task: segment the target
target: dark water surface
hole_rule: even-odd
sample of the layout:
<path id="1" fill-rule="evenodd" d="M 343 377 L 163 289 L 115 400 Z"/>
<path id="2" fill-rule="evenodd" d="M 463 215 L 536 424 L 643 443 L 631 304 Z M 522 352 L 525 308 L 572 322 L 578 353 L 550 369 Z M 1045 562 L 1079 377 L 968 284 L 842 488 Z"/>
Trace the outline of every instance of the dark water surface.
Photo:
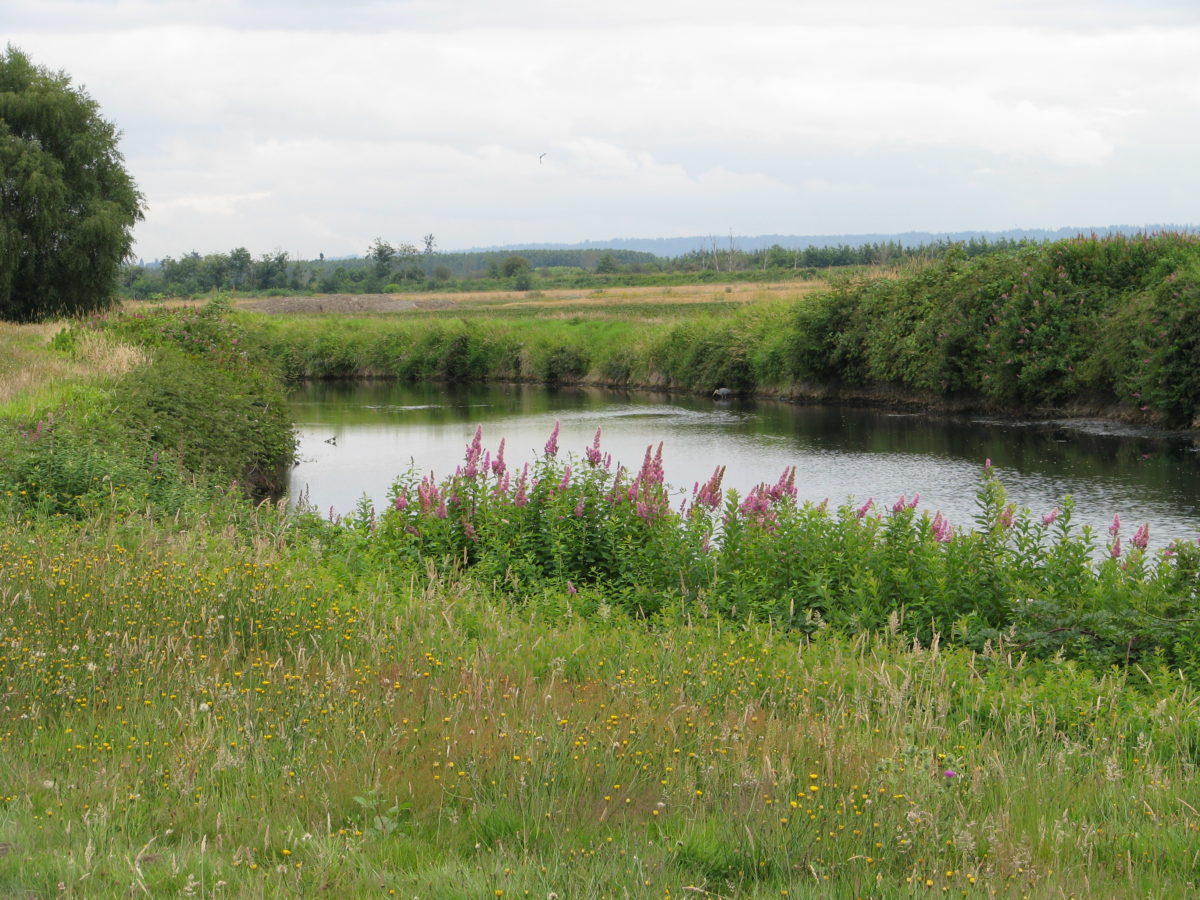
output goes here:
<path id="1" fill-rule="evenodd" d="M 508 462 L 519 464 L 539 456 L 556 419 L 561 421 L 560 453 L 581 456 L 600 426 L 603 449 L 636 471 L 648 445 L 663 442 L 667 482 L 689 492 L 694 482 L 707 479 L 716 465 L 727 465 L 725 485 L 743 492 L 760 481 L 774 481 L 785 466 L 795 466 L 800 500 L 860 503 L 870 496 L 889 505 L 901 494 L 921 493 L 920 507 L 941 510 L 955 526 L 971 525 L 981 466 L 990 457 L 1011 499 L 1041 515 L 1072 494 L 1076 503 L 1076 521 L 1102 532 L 1118 512 L 1129 534 L 1140 523 L 1149 521 L 1153 546 L 1200 534 L 1200 455 L 1193 440 L 1171 435 L 1156 435 L 1108 423 L 1041 423 L 988 419 L 949 419 L 839 407 L 808 406 L 766 401 L 722 401 L 647 393 L 505 385 L 448 387 L 371 381 L 310 383 L 294 392 L 291 409 L 300 434 L 300 463 L 292 472 L 290 492 L 323 511 L 349 512 L 364 494 L 381 507 L 395 478 L 411 467 L 443 477 L 454 472 L 477 425 L 483 425 L 484 446 L 494 451 L 504 437 Z"/>

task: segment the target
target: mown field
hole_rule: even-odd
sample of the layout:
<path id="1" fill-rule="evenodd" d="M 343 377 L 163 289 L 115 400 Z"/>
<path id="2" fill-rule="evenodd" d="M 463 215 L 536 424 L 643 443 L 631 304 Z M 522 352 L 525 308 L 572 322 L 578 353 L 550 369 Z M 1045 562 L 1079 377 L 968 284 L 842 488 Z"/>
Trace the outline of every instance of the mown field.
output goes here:
<path id="1" fill-rule="evenodd" d="M 839 510 L 795 504 L 786 475 L 742 498 L 721 491 L 719 475 L 682 506 L 667 504 L 655 460 L 606 460 L 603 446 L 554 447 L 528 473 L 507 469 L 498 446 L 467 446 L 459 474 L 439 482 L 399 471 L 391 505 L 333 522 L 263 501 L 292 453 L 278 377 L 301 365 L 388 364 L 446 348 L 426 335 L 468 335 L 458 375 L 471 376 L 475 348 L 507 333 L 522 340 L 521 377 L 534 377 L 562 334 L 581 328 L 593 345 L 627 350 L 689 335 L 771 335 L 812 315 L 849 291 L 916 290 L 901 277 L 894 287 L 848 285 L 813 297 L 631 298 L 636 308 L 667 307 L 662 322 L 555 318 L 532 297 L 536 315 L 306 317 L 230 311 L 224 301 L 157 312 L 143 307 L 85 325 L 0 329 L 0 893 L 7 896 L 800 897 L 1184 897 L 1196 892 L 1200 856 L 1200 663 L 1195 616 L 1200 549 L 1189 542 L 1151 553 L 1128 525 L 1096 536 L 1072 528 L 1069 502 L 1047 520 L 1011 506 L 991 473 L 981 469 L 977 523 L 952 529 L 904 504 Z"/>

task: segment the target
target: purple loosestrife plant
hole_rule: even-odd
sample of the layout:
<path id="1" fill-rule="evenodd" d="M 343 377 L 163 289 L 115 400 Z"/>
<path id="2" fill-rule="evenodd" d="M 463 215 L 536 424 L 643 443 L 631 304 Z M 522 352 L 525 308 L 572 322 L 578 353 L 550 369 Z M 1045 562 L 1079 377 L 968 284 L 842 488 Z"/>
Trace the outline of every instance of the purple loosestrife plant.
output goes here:
<path id="1" fill-rule="evenodd" d="M 1200 674 L 1200 625 L 1188 624 L 1200 568 L 1200 545 L 1179 542 L 1154 558 L 1148 555 L 1149 527 L 1143 524 L 1123 549 L 1116 516 L 1110 546 L 1097 550 L 1090 530 L 1072 531 L 1072 500 L 1039 517 L 1010 503 L 989 464 L 977 492 L 976 528 L 954 530 L 941 512 L 919 515 L 909 494 L 883 510 L 870 500 L 856 508 L 796 503 L 795 469 L 785 469 L 776 482 L 757 485 L 743 497 L 731 490 L 722 495 L 723 466 L 677 505 L 663 479 L 663 445 L 648 447 L 636 474 L 620 466 L 612 473 L 597 439 L 577 458 L 559 459 L 556 428 L 546 454 L 511 477 L 501 448 L 489 458 L 478 429 L 456 474 L 442 481 L 412 472 L 397 481 L 375 528 L 340 526 L 398 564 L 420 572 L 431 563 L 468 567 L 487 583 L 531 600 L 579 588 L 582 596 L 600 597 L 642 616 L 663 608 L 700 609 L 737 619 L 760 618 L 810 633 L 826 627 L 853 632 L 898 628 L 907 638 L 925 643 L 936 635 L 980 649 L 989 642 L 1012 642 L 1034 657 L 1060 654 L 1100 666 L 1132 663 L 1157 653 Z"/>

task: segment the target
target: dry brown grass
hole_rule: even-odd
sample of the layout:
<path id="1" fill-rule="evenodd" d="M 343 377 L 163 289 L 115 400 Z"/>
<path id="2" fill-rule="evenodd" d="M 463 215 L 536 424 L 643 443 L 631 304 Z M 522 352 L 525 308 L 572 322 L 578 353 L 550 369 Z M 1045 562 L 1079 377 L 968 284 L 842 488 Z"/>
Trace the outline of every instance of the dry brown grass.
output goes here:
<path id="1" fill-rule="evenodd" d="M 433 310 L 473 309 L 516 310 L 524 309 L 553 310 L 603 309 L 609 306 L 673 306 L 720 303 L 741 304 L 752 302 L 794 299 L 827 288 L 829 284 L 822 280 L 803 282 L 723 284 L 701 284 L 665 287 L 651 286 L 619 287 L 604 289 L 560 289 L 528 292 L 512 291 L 486 291 L 449 294 L 437 293 L 342 295 L 320 295 L 297 297 L 245 298 L 233 301 L 238 309 L 277 314 L 333 314 L 337 315 L 411 313 Z M 174 307 L 202 305 L 203 301 L 176 301 L 161 304 Z"/>
<path id="2" fill-rule="evenodd" d="M 145 351 L 99 333 L 89 332 L 80 338 L 72 356 L 55 352 L 47 346 L 54 335 L 64 327 L 62 323 L 30 325 L 0 325 L 0 406 L 6 406 L 22 398 L 29 398 L 32 405 L 51 396 L 60 388 L 72 382 L 117 377 L 144 363 L 148 358 Z"/>

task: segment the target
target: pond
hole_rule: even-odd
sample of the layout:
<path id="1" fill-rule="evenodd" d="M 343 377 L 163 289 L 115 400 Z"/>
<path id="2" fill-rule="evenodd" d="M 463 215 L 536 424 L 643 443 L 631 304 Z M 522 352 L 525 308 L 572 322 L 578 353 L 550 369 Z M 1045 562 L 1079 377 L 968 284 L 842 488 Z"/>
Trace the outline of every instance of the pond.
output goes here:
<path id="1" fill-rule="evenodd" d="M 719 401 L 688 396 L 520 385 L 440 386 L 368 381 L 306 383 L 290 399 L 300 441 L 299 462 L 291 474 L 290 495 L 326 513 L 349 513 L 365 494 L 377 507 L 386 503 L 391 482 L 411 467 L 441 477 L 454 473 L 478 424 L 483 428 L 484 446 L 494 451 L 504 437 L 508 462 L 531 461 L 540 454 L 556 420 L 561 422 L 560 452 L 581 455 L 600 427 L 603 449 L 636 471 L 648 446 L 663 442 L 666 481 L 689 495 L 694 482 L 707 480 L 716 465 L 728 466 L 724 485 L 744 492 L 761 481 L 775 481 L 786 466 L 795 466 L 799 500 L 861 503 L 868 498 L 890 505 L 901 495 L 920 494 L 920 507 L 940 511 L 956 526 L 971 526 L 981 467 L 990 458 L 1010 498 L 1041 516 L 1070 494 L 1076 502 L 1076 523 L 1090 525 L 1101 535 L 1118 512 L 1129 535 L 1139 523 L 1149 522 L 1153 546 L 1200 534 L 1200 454 L 1191 438 L 1098 422 L 1036 422 L 978 418 L 949 418 L 832 406 L 798 405 L 773 401 Z"/>

